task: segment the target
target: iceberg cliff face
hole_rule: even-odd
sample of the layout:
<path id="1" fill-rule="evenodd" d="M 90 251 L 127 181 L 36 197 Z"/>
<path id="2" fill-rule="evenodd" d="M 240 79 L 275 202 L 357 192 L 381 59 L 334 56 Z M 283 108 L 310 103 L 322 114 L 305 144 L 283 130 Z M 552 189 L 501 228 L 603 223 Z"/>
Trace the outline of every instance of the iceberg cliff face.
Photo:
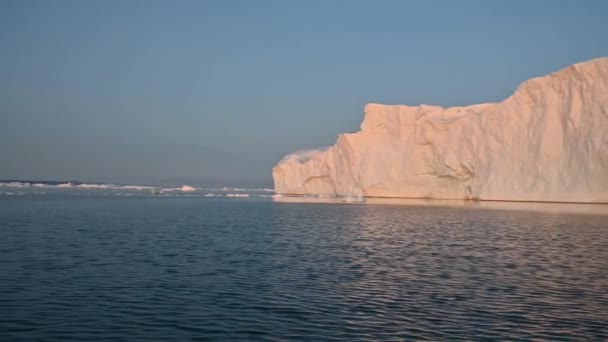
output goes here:
<path id="1" fill-rule="evenodd" d="M 573 65 L 547 76 L 529 80 L 520 85 L 513 95 L 501 102 L 449 108 L 425 105 L 415 106 L 367 104 L 360 132 L 339 135 L 337 143 L 326 149 L 288 155 L 273 170 L 275 191 L 281 194 L 456 199 L 576 202 L 608 202 L 608 57 Z"/>

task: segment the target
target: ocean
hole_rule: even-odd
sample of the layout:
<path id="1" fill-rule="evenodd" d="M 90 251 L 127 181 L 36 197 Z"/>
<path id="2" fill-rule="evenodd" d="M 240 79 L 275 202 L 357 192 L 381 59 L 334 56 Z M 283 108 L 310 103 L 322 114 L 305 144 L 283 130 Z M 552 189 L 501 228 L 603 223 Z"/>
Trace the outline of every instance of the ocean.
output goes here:
<path id="1" fill-rule="evenodd" d="M 291 203 L 260 196 L 144 196 L 137 192 L 129 196 L 98 193 L 75 194 L 59 191 L 49 194 L 4 189 L 0 197 L 0 339 L 4 341 L 295 341 L 514 340 L 608 340 L 608 215 L 553 211 L 533 211 L 435 205 L 324 203 Z"/>

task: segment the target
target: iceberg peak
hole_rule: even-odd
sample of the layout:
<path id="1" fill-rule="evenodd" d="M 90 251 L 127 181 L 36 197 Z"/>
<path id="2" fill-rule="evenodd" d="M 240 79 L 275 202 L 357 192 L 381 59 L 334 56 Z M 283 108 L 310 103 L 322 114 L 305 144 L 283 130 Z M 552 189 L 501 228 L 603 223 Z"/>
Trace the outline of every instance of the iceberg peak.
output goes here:
<path id="1" fill-rule="evenodd" d="M 300 151 L 285 157 L 272 169 L 276 192 L 280 194 L 457 199 L 608 203 L 608 58 L 600 58 L 575 64 L 553 73 L 523 82 L 512 95 L 500 102 L 448 108 L 430 105 L 419 106 L 367 104 L 360 132 L 340 134 L 336 144 L 325 149 Z"/>

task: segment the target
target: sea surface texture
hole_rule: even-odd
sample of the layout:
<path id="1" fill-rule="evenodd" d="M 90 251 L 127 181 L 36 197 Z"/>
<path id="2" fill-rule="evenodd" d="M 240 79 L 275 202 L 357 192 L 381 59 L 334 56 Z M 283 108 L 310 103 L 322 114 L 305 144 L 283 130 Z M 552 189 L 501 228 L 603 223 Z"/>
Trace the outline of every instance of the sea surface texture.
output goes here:
<path id="1" fill-rule="evenodd" d="M 355 204 L 277 203 L 267 199 L 124 197 L 32 196 L 0 196 L 0 340 L 5 341 L 342 341 L 415 340 L 608 340 L 608 216 L 427 206 Z"/>

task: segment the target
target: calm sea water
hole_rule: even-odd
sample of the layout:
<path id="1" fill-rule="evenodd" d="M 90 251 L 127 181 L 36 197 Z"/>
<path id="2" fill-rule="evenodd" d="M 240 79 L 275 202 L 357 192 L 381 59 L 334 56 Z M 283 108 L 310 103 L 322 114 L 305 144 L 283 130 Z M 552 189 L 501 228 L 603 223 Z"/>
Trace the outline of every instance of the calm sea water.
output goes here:
<path id="1" fill-rule="evenodd" d="M 23 198 L 0 198 L 0 340 L 15 341 L 99 341 L 254 340 L 283 341 L 295 340 L 326 341 L 385 340 L 489 340 L 493 339 L 580 340 L 608 340 L 608 216 L 414 206 L 339 204 L 279 203 L 260 199 L 116 198 L 64 196 Z"/>

